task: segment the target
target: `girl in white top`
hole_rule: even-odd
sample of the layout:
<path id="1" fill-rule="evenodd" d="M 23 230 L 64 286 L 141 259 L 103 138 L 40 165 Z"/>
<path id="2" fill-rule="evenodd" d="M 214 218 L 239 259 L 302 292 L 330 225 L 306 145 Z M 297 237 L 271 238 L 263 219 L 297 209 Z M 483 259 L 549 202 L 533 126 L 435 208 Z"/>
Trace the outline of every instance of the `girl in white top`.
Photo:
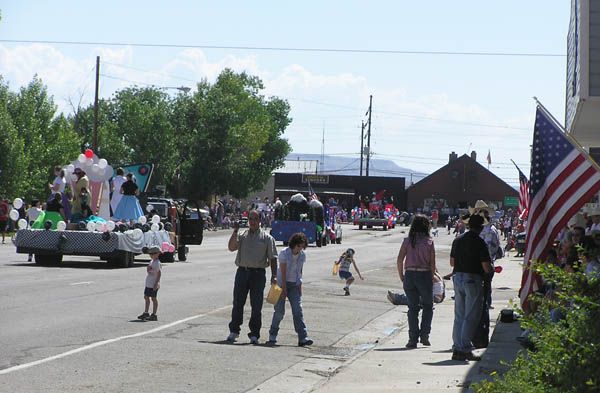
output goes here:
<path id="1" fill-rule="evenodd" d="M 128 179 L 124 176 L 124 171 L 121 167 L 116 170 L 116 176 L 112 180 L 112 195 L 110 204 L 113 214 L 115 213 L 120 202 L 122 198 L 122 195 L 120 191 L 122 186 Z"/>
<path id="2" fill-rule="evenodd" d="M 62 194 L 64 194 L 66 185 L 65 173 L 63 169 L 59 166 L 56 166 L 54 169 L 55 178 L 52 184 L 48 184 L 51 190 L 53 195 L 58 192 Z"/>
<path id="3" fill-rule="evenodd" d="M 274 313 L 269 333 L 269 338 L 268 345 L 276 345 L 279 326 L 285 314 L 285 303 L 286 297 L 289 299 L 292 311 L 295 330 L 298 336 L 298 346 L 308 346 L 313 344 L 313 341 L 309 338 L 303 316 L 302 303 L 302 273 L 303 267 L 306 257 L 304 251 L 308 243 L 306 236 L 302 233 L 295 233 L 289 240 L 289 247 L 280 252 L 278 257 L 279 267 L 277 274 L 277 282 L 282 289 L 281 297 L 274 307 Z"/>

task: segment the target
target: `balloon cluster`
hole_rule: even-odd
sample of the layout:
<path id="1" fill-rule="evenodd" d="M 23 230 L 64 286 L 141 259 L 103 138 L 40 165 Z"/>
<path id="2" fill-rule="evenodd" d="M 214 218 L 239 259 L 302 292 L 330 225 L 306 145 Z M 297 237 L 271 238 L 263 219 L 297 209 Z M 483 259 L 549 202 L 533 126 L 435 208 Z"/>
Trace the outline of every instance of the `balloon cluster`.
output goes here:
<path id="1" fill-rule="evenodd" d="M 20 215 L 18 210 L 22 208 L 24 204 L 23 200 L 20 198 L 16 198 L 13 202 L 13 209 L 10 210 L 9 215 L 10 219 L 17 222 L 17 225 L 18 229 L 25 229 L 29 226 L 28 225 L 27 221 L 24 219 L 19 219 Z"/>
<path id="2" fill-rule="evenodd" d="M 104 158 L 98 158 L 91 149 L 86 149 L 84 153 L 81 153 L 75 161 L 63 169 L 70 175 L 72 181 L 76 181 L 78 177 L 72 173 L 77 167 L 85 171 L 90 181 L 97 182 L 108 181 L 113 175 L 113 169 Z"/>

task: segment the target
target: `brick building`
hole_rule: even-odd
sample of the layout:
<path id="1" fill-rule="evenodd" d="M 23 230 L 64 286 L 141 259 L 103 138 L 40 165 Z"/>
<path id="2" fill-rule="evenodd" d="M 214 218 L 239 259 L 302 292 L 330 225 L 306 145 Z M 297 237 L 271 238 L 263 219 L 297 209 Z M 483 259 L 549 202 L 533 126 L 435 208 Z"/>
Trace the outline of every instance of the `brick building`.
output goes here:
<path id="1" fill-rule="evenodd" d="M 505 197 L 518 197 L 518 191 L 513 188 L 476 161 L 476 154 L 473 150 L 470 156 L 466 154 L 459 157 L 453 151 L 449 156 L 449 163 L 407 189 L 407 194 L 406 198 L 408 211 L 419 211 L 428 212 L 434 208 L 439 210 L 444 214 L 457 214 L 456 209 L 464 209 L 469 206 L 473 206 L 476 200 L 482 200 L 499 208 L 503 207 Z"/>

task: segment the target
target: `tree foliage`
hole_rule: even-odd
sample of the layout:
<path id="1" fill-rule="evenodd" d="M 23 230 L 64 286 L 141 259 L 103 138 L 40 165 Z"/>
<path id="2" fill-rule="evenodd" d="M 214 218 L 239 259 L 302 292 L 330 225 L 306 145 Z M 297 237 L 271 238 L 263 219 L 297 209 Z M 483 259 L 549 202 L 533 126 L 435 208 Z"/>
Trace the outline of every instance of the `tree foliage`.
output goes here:
<path id="1" fill-rule="evenodd" d="M 266 98 L 262 93 L 264 86 L 258 77 L 225 69 L 213 84 L 203 81 L 197 84 L 195 91 L 171 96 L 161 89 L 154 87 L 130 87 L 117 91 L 111 98 L 99 101 L 98 138 L 97 156 L 107 159 L 113 167 L 125 164 L 152 162 L 156 166 L 150 185 L 165 185 L 172 196 L 205 199 L 209 196 L 229 193 L 239 198 L 262 188 L 275 169 L 279 167 L 290 150 L 289 144 L 282 136 L 290 122 L 288 102 L 276 97 Z M 68 116 L 58 112 L 52 97 L 41 80 L 36 75 L 29 84 L 12 93 L 0 77 L 0 185 L 8 197 L 27 196 L 44 199 L 48 196 L 47 184 L 52 178 L 52 166 L 69 164 L 85 149 L 91 147 L 94 119 L 93 105 L 74 108 L 74 113 Z"/>
<path id="2" fill-rule="evenodd" d="M 274 169 L 280 166 L 290 150 L 289 144 L 281 137 L 285 128 L 289 123 L 289 105 L 284 101 L 277 98 L 266 99 L 260 93 L 264 88 L 261 79 L 243 73 L 237 74 L 230 70 L 224 70 L 212 86 L 205 82 L 199 84 L 192 98 L 182 97 L 177 107 L 186 112 L 184 118 L 187 122 L 182 128 L 186 131 L 183 140 L 187 145 L 182 154 L 183 160 L 181 168 L 182 188 L 188 195 L 198 198 L 204 198 L 212 193 L 221 194 L 229 193 L 237 197 L 244 196 L 251 191 L 261 188 L 266 182 Z"/>

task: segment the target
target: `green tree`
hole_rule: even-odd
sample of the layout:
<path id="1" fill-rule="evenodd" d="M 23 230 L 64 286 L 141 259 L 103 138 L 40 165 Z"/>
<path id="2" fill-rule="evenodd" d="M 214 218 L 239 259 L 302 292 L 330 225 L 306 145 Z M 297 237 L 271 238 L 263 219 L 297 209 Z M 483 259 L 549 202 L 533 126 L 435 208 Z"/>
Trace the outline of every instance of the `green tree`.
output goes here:
<path id="1" fill-rule="evenodd" d="M 0 78 L 0 180 L 0 189 L 3 197 L 13 198 L 19 196 L 24 196 L 26 193 L 26 163 L 23 149 L 24 145 L 23 141 L 19 136 L 12 122 L 12 119 L 8 110 L 8 104 L 11 93 L 1 77 Z"/>
<path id="2" fill-rule="evenodd" d="M 151 180 L 151 184 L 171 184 L 176 174 L 179 157 L 174 130 L 170 120 L 172 111 L 171 100 L 165 92 L 159 89 L 151 87 L 144 88 L 130 87 L 117 92 L 112 100 L 110 119 L 117 126 L 117 134 L 121 135 L 124 144 L 128 150 L 127 158 L 132 162 L 152 162 L 155 166 L 153 176 Z"/>
<path id="3" fill-rule="evenodd" d="M 260 94 L 264 87 L 260 78 L 243 73 L 237 74 L 227 68 L 220 75 L 214 85 L 203 82 L 199 84 L 192 98 L 178 104 L 186 111 L 187 128 L 184 132 L 186 145 L 182 151 L 182 168 L 183 188 L 188 196 L 203 199 L 212 194 L 222 194 L 229 193 L 237 197 L 245 196 L 251 191 L 261 189 L 271 175 L 272 171 L 281 165 L 284 158 L 290 150 L 289 144 L 281 136 L 289 122 L 289 105 L 284 101 L 276 98 L 266 99 Z"/>
<path id="4" fill-rule="evenodd" d="M 46 197 L 48 193 L 47 183 L 51 179 L 53 166 L 66 164 L 74 159 L 79 151 L 80 140 L 72 127 L 71 123 L 62 116 L 56 117 L 56 108 L 52 97 L 48 95 L 47 88 L 38 77 L 34 76 L 33 80 L 25 87 L 21 88 L 18 94 L 11 95 L 8 102 L 8 109 L 19 138 L 23 139 L 24 149 L 24 157 L 26 165 L 26 183 L 25 187 L 27 194 L 40 199 Z"/>
<path id="5" fill-rule="evenodd" d="M 124 136 L 117 124 L 112 118 L 113 110 L 113 104 L 111 100 L 99 100 L 98 142 L 98 146 L 95 153 L 101 158 L 105 159 L 115 168 L 120 165 L 133 162 L 130 156 L 131 150 L 124 141 Z M 92 138 L 94 122 L 94 108 L 92 104 L 84 108 L 76 108 L 75 112 L 70 118 L 76 132 L 81 139 L 81 151 L 92 147 Z"/>

